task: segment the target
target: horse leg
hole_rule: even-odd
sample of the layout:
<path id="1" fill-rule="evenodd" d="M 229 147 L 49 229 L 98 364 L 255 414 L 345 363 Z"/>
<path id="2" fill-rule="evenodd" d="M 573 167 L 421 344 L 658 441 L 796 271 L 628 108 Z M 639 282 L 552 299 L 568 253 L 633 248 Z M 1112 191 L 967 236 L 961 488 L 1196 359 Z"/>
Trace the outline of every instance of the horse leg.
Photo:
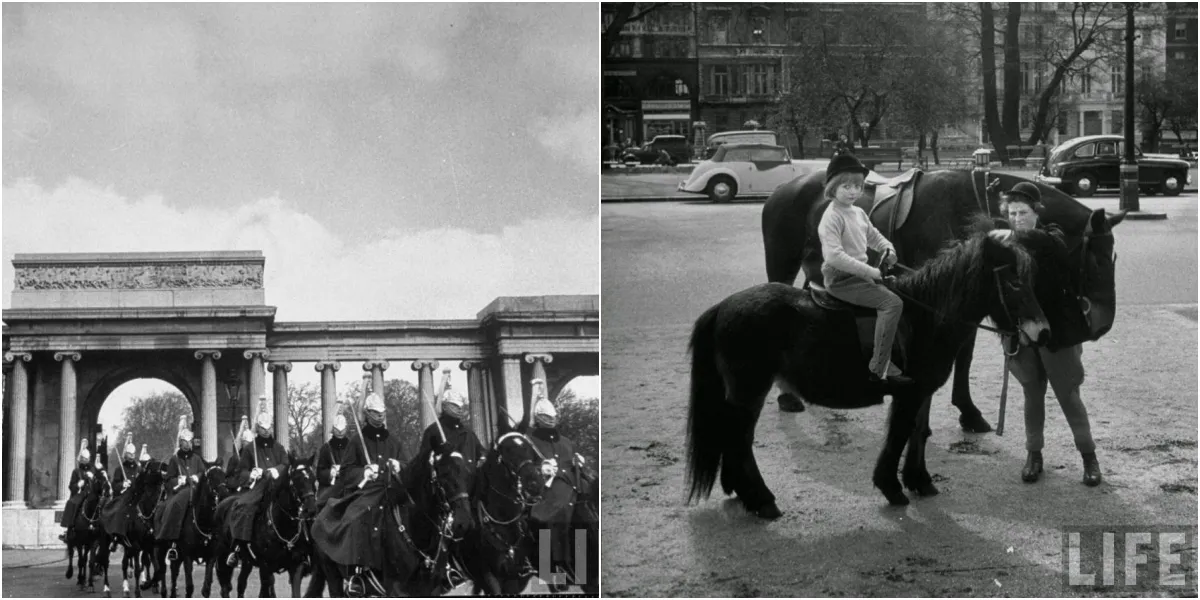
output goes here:
<path id="1" fill-rule="evenodd" d="M 963 430 L 973 433 L 984 433 L 992 431 L 992 427 L 983 416 L 972 400 L 970 389 L 970 371 L 976 339 L 976 332 L 972 331 L 956 356 L 953 372 L 952 399 L 952 404 L 960 410 L 959 422 Z"/>
<path id="2" fill-rule="evenodd" d="M 206 598 L 210 597 L 213 575 L 214 563 L 217 561 L 213 557 L 216 553 L 211 553 L 204 562 L 205 566 L 205 574 L 201 589 L 201 594 Z"/>
<path id="3" fill-rule="evenodd" d="M 194 587 L 193 575 L 194 563 L 190 556 L 184 560 L 185 588 L 185 597 L 191 598 L 195 590 Z"/>
<path id="4" fill-rule="evenodd" d="M 239 598 L 245 597 L 245 592 L 250 574 L 253 568 L 247 561 L 243 561 L 238 576 L 238 580 L 237 593 Z"/>
<path id="5" fill-rule="evenodd" d="M 902 474 L 902 480 L 905 487 L 916 492 L 920 496 L 933 496 L 939 493 L 927 469 L 925 457 L 927 441 L 931 434 L 931 429 L 929 425 L 929 416 L 932 397 L 927 395 L 922 401 L 915 419 L 915 424 L 908 443 L 908 449 Z"/>
<path id="6" fill-rule="evenodd" d="M 897 471 L 901 454 L 907 440 L 911 435 L 920 399 L 908 394 L 896 393 L 893 397 L 884 447 L 879 455 L 873 476 L 873 483 L 885 496 L 891 505 L 907 505 L 909 501 L 897 479 Z"/>
<path id="7" fill-rule="evenodd" d="M 181 561 L 177 560 L 170 561 L 170 597 L 174 598 L 177 597 L 177 583 Z M 163 597 L 166 597 L 166 583 L 165 578 L 161 585 L 161 588 L 163 592 Z"/>
<path id="8" fill-rule="evenodd" d="M 86 564 L 87 554 L 86 544 L 81 544 L 76 547 L 77 561 L 77 574 L 76 581 L 77 587 L 82 588 L 85 586 L 87 563 Z"/>
<path id="9" fill-rule="evenodd" d="M 753 454 L 754 432 L 773 378 L 759 366 L 747 368 L 727 369 L 728 396 L 734 404 L 729 412 L 731 436 L 727 443 L 726 452 L 723 458 L 721 481 L 723 486 L 736 492 L 747 511 L 762 518 L 775 519 L 782 515 L 775 503 L 775 498 L 762 477 Z"/>

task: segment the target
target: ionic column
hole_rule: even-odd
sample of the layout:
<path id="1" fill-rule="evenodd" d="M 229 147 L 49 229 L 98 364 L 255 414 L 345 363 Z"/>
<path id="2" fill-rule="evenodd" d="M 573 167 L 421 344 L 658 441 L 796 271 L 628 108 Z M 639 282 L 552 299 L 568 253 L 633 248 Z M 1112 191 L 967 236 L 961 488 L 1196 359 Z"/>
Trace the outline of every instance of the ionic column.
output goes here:
<path id="1" fill-rule="evenodd" d="M 476 360 L 467 360 L 460 363 L 459 368 L 467 372 L 467 386 L 471 425 L 480 441 L 487 447 L 491 445 L 490 434 L 487 430 L 485 409 L 486 400 L 483 393 L 482 370 L 484 362 Z"/>
<path id="2" fill-rule="evenodd" d="M 251 349 L 243 352 L 244 358 L 250 361 L 248 382 L 249 386 L 250 405 L 251 413 L 250 418 L 252 422 L 256 419 L 260 409 L 258 405 L 260 398 L 265 397 L 264 361 L 270 353 L 265 349 Z"/>
<path id="3" fill-rule="evenodd" d="M 436 415 L 433 411 L 434 397 L 434 391 L 432 377 L 432 372 L 440 366 L 436 360 L 417 360 L 412 363 L 411 368 L 419 373 L 419 379 L 418 386 L 419 390 L 421 425 L 422 431 L 436 421 Z"/>
<path id="4" fill-rule="evenodd" d="M 217 385 L 214 361 L 219 360 L 221 356 L 220 350 L 201 350 L 194 353 L 195 358 L 201 361 L 202 370 L 201 377 L 201 404 L 200 411 L 202 446 L 201 451 L 205 460 L 215 460 L 218 456 L 218 424 Z"/>
<path id="5" fill-rule="evenodd" d="M 273 361 L 267 363 L 267 370 L 273 374 L 273 398 L 275 429 L 275 439 L 286 449 L 290 449 L 290 438 L 288 428 L 288 374 L 292 369 L 292 363 L 288 361 Z"/>
<path id="6" fill-rule="evenodd" d="M 520 356 L 502 356 L 502 368 L 503 386 L 505 394 L 505 406 L 507 417 L 503 414 L 497 414 L 497 422 L 509 421 L 509 426 L 520 427 L 525 416 Z"/>
<path id="7" fill-rule="evenodd" d="M 64 505 L 70 496 L 70 476 L 74 468 L 76 448 L 76 400 L 77 390 L 75 364 L 82 356 L 76 352 L 55 352 L 54 359 L 63 363 L 60 381 L 60 449 L 58 505 Z"/>
<path id="8" fill-rule="evenodd" d="M 524 356 L 524 361 L 533 365 L 533 370 L 532 379 L 540 379 L 544 382 L 548 395 L 550 390 L 550 383 L 547 378 L 545 367 L 546 364 L 550 364 L 553 360 L 553 355 L 545 353 L 537 354 L 531 353 Z"/>
<path id="9" fill-rule="evenodd" d="M 365 361 L 363 365 L 363 370 L 370 373 L 371 379 L 372 390 L 378 392 L 381 396 L 385 396 L 383 371 L 389 368 L 390 364 L 387 360 L 372 360 L 370 361 Z"/>
<path id="10" fill-rule="evenodd" d="M 323 440 L 328 440 L 332 434 L 333 421 L 336 415 L 337 395 L 335 374 L 340 368 L 340 361 L 318 361 L 313 368 L 322 375 L 321 383 L 322 403 L 322 418 L 324 434 Z"/>
<path id="11" fill-rule="evenodd" d="M 4 355 L 4 361 L 12 363 L 10 402 L 11 409 L 10 420 L 10 444 L 6 453 L 6 458 L 9 462 L 9 478 L 6 484 L 8 500 L 2 504 L 6 508 L 25 508 L 25 466 L 27 453 L 28 399 L 28 375 L 25 363 L 32 361 L 32 355 L 28 353 L 17 353 L 9 352 Z"/>

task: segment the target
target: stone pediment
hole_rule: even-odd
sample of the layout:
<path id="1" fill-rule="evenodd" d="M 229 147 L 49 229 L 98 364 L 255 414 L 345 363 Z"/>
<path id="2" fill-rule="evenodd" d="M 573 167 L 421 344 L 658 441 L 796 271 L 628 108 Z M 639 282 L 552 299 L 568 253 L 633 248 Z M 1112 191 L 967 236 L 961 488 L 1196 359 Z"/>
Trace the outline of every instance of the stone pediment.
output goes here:
<path id="1" fill-rule="evenodd" d="M 13 308 L 119 308 L 257 305 L 264 304 L 264 257 L 260 251 L 214 252 L 43 254 L 16 254 L 13 260 L 14 274 Z"/>

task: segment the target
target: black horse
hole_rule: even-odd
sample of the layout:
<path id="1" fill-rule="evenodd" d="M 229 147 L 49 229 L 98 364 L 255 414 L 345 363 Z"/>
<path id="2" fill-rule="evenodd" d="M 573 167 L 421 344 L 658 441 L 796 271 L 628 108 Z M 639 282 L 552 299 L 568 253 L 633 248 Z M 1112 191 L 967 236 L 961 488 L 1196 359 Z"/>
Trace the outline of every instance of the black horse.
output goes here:
<path id="1" fill-rule="evenodd" d="M 476 466 L 469 464 L 459 452 L 431 454 L 430 477 L 410 482 L 405 491 L 391 481 L 384 495 L 384 509 L 389 519 L 382 535 L 385 567 L 372 581 L 370 574 L 362 574 L 364 589 L 378 592 L 418 596 L 440 595 L 454 588 L 461 579 L 458 555 L 460 543 L 474 527 L 470 495 L 475 489 Z M 305 597 L 319 597 L 327 583 L 332 597 L 345 595 L 347 579 L 355 576 L 351 567 L 335 563 L 324 550 L 315 544 L 313 574 Z M 413 505 L 404 506 L 410 498 Z"/>
<path id="2" fill-rule="evenodd" d="M 160 596 L 167 597 L 166 582 L 167 563 L 169 562 L 171 576 L 170 597 L 177 597 L 177 583 L 181 562 L 184 568 L 186 597 L 191 597 L 194 591 L 193 576 L 193 566 L 195 561 L 204 561 L 210 568 L 212 560 L 208 560 L 208 551 L 215 528 L 215 508 L 220 499 L 221 491 L 225 484 L 225 475 L 219 461 L 205 463 L 205 472 L 192 487 L 188 506 L 184 514 L 184 525 L 180 532 L 180 539 L 173 541 L 158 540 L 154 550 L 155 575 L 150 581 L 151 586 L 157 584 Z M 170 549 L 174 543 L 176 549 L 173 554 Z"/>
<path id="3" fill-rule="evenodd" d="M 311 540 L 309 536 L 309 524 L 316 514 L 314 457 L 301 459 L 289 454 L 289 466 L 278 479 L 265 478 L 258 485 L 267 485 L 255 524 L 253 539 L 242 552 L 242 566 L 238 578 L 238 597 L 243 597 L 251 570 L 257 567 L 260 577 L 260 597 L 274 597 L 274 574 L 284 571 L 288 571 L 292 598 L 301 595 L 300 583 L 308 566 L 311 552 Z M 220 502 L 215 519 L 218 531 L 208 561 L 214 562 L 222 597 L 228 597 L 232 589 L 232 568 L 224 561 L 234 545 L 229 523 L 229 502 Z"/>
<path id="4" fill-rule="evenodd" d="M 70 579 L 74 575 L 76 557 L 78 564 L 78 576 L 76 582 L 79 588 L 94 586 L 92 580 L 96 573 L 93 557 L 96 541 L 104 534 L 99 522 L 101 509 L 105 498 L 111 495 L 111 487 L 103 471 L 96 470 L 91 478 L 81 479 L 83 485 L 82 499 L 74 515 L 66 548 L 67 552 L 68 562 L 65 578 Z"/>
<path id="5" fill-rule="evenodd" d="M 160 462 L 152 460 L 133 481 L 129 490 L 114 497 L 112 502 L 116 504 L 114 509 L 124 513 L 114 520 L 119 526 L 104 526 L 104 534 L 96 543 L 96 563 L 103 576 L 105 595 L 110 596 L 108 572 L 110 564 L 110 549 L 114 544 L 123 548 L 122 569 L 123 594 L 126 598 L 130 596 L 129 569 L 133 567 L 133 592 L 136 597 L 141 597 L 141 588 L 139 584 L 144 569 L 148 571 L 152 563 L 145 553 L 154 547 L 153 522 L 153 512 L 161 496 L 163 481 Z"/>
<path id="6" fill-rule="evenodd" d="M 1102 209 L 1094 211 L 1054 187 L 1038 184 L 1045 210 L 1039 220 L 1060 226 L 1068 244 L 1072 287 L 1078 304 L 1064 322 L 1048 313 L 1057 336 L 1077 341 L 1096 341 L 1112 327 L 1116 307 L 1114 277 L 1115 259 L 1112 229 L 1124 219 L 1124 211 L 1108 216 Z M 1025 179 L 1005 174 L 992 174 L 985 185 L 982 176 L 964 171 L 937 171 L 924 174 L 915 189 L 911 211 L 904 225 L 891 236 L 902 263 L 915 267 L 934 257 L 945 242 L 963 238 L 971 222 L 981 215 L 1000 217 L 998 192 L 986 190 L 990 185 L 1005 191 Z M 819 277 L 820 250 L 815 231 L 827 201 L 823 197 L 824 169 L 776 188 L 763 207 L 762 226 L 768 281 L 793 284 L 803 264 L 807 277 Z M 960 411 L 960 425 L 969 432 L 987 432 L 993 430 L 970 397 L 969 376 L 975 341 L 971 335 L 955 360 L 952 402 Z M 871 199 L 866 194 L 858 204 L 869 210 Z M 780 398 L 780 408 L 791 407 L 786 394 Z"/>
<path id="7" fill-rule="evenodd" d="M 479 525 L 464 545 L 463 554 L 475 594 L 500 595 L 516 595 L 523 591 L 534 574 L 536 545 L 528 524 L 529 509 L 539 502 L 546 486 L 541 470 L 542 462 L 535 447 L 523 434 L 511 432 L 500 437 L 479 469 L 477 480 L 476 505 L 479 512 Z"/>
<path id="8" fill-rule="evenodd" d="M 688 428 L 688 459 L 689 501 L 709 496 L 719 469 L 722 487 L 728 495 L 736 492 L 747 511 L 772 520 L 781 514 L 760 473 L 752 452 L 755 426 L 772 383 L 815 404 L 832 408 L 861 408 L 883 403 L 883 390 L 868 381 L 868 361 L 857 337 L 853 311 L 830 311 L 815 305 L 809 291 L 780 283 L 768 283 L 737 292 L 705 312 L 697 321 L 689 344 L 693 357 Z M 923 496 L 938 493 L 925 466 L 924 450 L 930 398 L 949 378 L 955 355 L 986 315 L 1000 328 L 1016 332 L 1022 344 L 1047 341 L 1050 332 L 1034 290 L 1033 277 L 1036 266 L 1027 246 L 1052 247 L 1059 242 L 1042 231 L 979 233 L 945 249 L 916 272 L 899 276 L 894 289 L 905 299 L 904 316 L 910 328 L 905 358 L 897 360 L 915 384 L 894 391 L 886 442 L 874 469 L 873 483 L 893 505 L 909 503 L 895 475 L 906 440 L 909 447 L 902 476 L 905 486 Z"/>

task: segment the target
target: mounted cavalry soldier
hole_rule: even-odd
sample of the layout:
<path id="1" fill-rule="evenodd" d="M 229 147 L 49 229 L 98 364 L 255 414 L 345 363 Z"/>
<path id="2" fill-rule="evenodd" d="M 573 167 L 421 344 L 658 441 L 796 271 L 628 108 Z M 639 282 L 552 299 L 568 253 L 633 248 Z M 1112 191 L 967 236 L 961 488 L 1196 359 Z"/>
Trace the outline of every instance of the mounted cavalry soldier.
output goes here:
<path id="1" fill-rule="evenodd" d="M 113 500 L 102 509 L 100 519 L 105 531 L 113 535 L 112 546 L 109 551 L 114 553 L 120 541 L 117 536 L 122 535 L 127 531 L 131 515 L 133 510 L 131 489 L 134 482 L 143 470 L 137 459 L 137 448 L 134 444 L 132 434 L 128 434 L 121 458 L 112 474 Z"/>
<path id="2" fill-rule="evenodd" d="M 232 488 L 237 487 L 231 484 L 239 471 L 239 456 L 241 451 L 249 444 L 253 443 L 255 437 L 253 431 L 250 429 L 247 416 L 243 414 L 238 433 L 232 440 L 233 448 L 233 453 L 228 460 L 225 472 L 226 478 Z"/>
<path id="3" fill-rule="evenodd" d="M 232 567 L 237 565 L 239 553 L 251 540 L 256 516 L 263 498 L 266 485 L 261 482 L 263 477 L 277 478 L 286 472 L 289 462 L 288 454 L 276 441 L 273 434 L 273 419 L 267 411 L 266 397 L 260 397 L 259 404 L 260 410 L 255 423 L 256 436 L 252 443 L 244 444 L 239 455 L 238 486 L 245 490 L 233 501 L 229 522 L 235 544 L 233 550 L 226 560 L 226 564 Z"/>
<path id="4" fill-rule="evenodd" d="M 65 505 L 60 525 L 67 530 L 58 536 L 61 541 L 69 544 L 74 535 L 72 527 L 77 513 L 86 495 L 87 490 L 96 475 L 91 463 L 91 454 L 88 448 L 88 439 L 81 440 L 80 451 L 77 457 L 77 466 L 72 472 L 69 484 L 70 496 Z"/>
<path id="5" fill-rule="evenodd" d="M 441 406 L 437 424 L 431 424 L 424 432 L 418 452 L 407 474 L 406 483 L 409 487 L 416 481 L 429 476 L 429 461 L 431 453 L 458 452 L 469 465 L 476 466 L 486 455 L 486 451 L 473 430 L 469 425 L 469 401 L 449 384 L 450 370 L 446 368 L 438 395 Z M 445 437 L 445 443 L 442 438 L 443 432 Z"/>
<path id="6" fill-rule="evenodd" d="M 348 423 L 346 417 L 340 413 L 334 418 L 330 439 L 319 449 L 316 467 L 319 486 L 318 499 L 318 506 L 323 507 L 331 498 L 340 496 L 341 482 L 339 478 L 342 462 L 346 458 L 350 440 L 347 436 L 348 430 Z"/>
<path id="7" fill-rule="evenodd" d="M 574 513 L 578 483 L 578 473 L 576 467 L 582 465 L 582 458 L 577 455 L 572 441 L 557 431 L 557 412 L 547 395 L 544 380 L 532 379 L 531 384 L 534 401 L 533 410 L 533 427 L 526 433 L 543 460 L 542 471 L 547 483 L 543 498 L 530 512 L 532 534 L 537 538 L 539 529 L 550 529 L 550 549 L 551 565 L 570 570 L 569 558 L 571 549 L 569 532 Z"/>
<path id="8" fill-rule="evenodd" d="M 111 479 L 115 494 L 121 494 L 130 488 L 137 477 L 142 471 L 142 467 L 137 458 L 137 449 L 133 442 L 133 434 L 128 434 L 121 459 L 114 471 Z"/>
<path id="9" fill-rule="evenodd" d="M 190 488 L 199 482 L 199 477 L 203 475 L 205 466 L 203 460 L 193 449 L 193 434 L 188 423 L 189 419 L 187 415 L 182 415 L 180 421 L 178 436 L 178 449 L 167 462 L 164 475 L 164 492 L 166 499 L 158 506 L 155 516 L 155 540 L 172 542 L 171 552 L 175 551 L 175 543 L 179 538 L 182 529 L 187 508 L 191 498 Z"/>
<path id="10" fill-rule="evenodd" d="M 387 430 L 386 406 L 380 394 L 373 392 L 365 398 L 360 442 L 347 443 L 345 456 L 338 471 L 337 478 L 346 496 L 329 501 L 317 518 L 312 530 L 314 542 L 324 549 L 330 560 L 340 565 L 380 570 L 384 568 L 382 553 L 386 498 L 389 487 L 395 490 L 394 482 L 403 481 L 402 475 L 408 460 L 399 438 Z"/>

